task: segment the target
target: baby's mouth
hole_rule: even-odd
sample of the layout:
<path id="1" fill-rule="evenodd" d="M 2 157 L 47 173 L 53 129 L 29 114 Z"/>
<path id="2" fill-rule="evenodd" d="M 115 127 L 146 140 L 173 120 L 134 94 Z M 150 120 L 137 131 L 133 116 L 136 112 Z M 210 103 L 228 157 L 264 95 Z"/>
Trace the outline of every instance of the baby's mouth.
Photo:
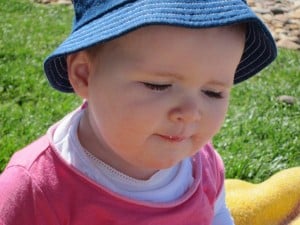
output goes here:
<path id="1" fill-rule="evenodd" d="M 170 142 L 181 142 L 187 139 L 185 136 L 168 135 L 167 135 L 157 135 L 160 137 Z"/>

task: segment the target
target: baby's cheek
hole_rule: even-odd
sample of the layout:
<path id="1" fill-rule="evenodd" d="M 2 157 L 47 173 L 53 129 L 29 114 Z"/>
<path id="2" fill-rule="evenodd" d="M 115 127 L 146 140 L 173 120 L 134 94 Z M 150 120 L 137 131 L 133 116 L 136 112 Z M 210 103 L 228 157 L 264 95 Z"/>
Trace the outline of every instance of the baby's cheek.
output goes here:
<path id="1" fill-rule="evenodd" d="M 193 152 L 191 153 L 193 154 L 199 150 L 201 148 L 211 139 L 207 138 L 203 138 L 203 137 L 199 135 L 196 135 L 192 137 Z"/>
<path id="2" fill-rule="evenodd" d="M 223 103 L 225 104 L 222 104 L 214 110 L 212 112 L 211 117 L 214 119 L 216 126 L 221 126 L 223 123 L 227 114 L 227 108 L 228 110 L 227 104 Z"/>

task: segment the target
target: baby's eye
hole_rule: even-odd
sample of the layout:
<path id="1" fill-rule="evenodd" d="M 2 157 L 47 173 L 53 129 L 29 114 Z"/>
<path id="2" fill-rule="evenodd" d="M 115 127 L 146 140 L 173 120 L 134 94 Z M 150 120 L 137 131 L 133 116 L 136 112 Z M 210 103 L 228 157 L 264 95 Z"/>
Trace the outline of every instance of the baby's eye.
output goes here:
<path id="1" fill-rule="evenodd" d="M 143 83 L 145 86 L 146 87 L 152 90 L 158 91 L 162 91 L 167 89 L 167 88 L 171 87 L 171 84 L 156 84 L 144 82 Z"/>
<path id="2" fill-rule="evenodd" d="M 211 98 L 222 99 L 223 97 L 222 92 L 211 91 L 209 90 L 204 90 L 203 93 L 209 97 Z"/>

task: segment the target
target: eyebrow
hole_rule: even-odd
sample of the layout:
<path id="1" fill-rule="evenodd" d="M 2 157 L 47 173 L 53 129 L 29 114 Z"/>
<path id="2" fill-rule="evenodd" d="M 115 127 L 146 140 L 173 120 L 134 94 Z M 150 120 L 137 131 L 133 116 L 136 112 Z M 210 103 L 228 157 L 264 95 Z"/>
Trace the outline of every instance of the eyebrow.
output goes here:
<path id="1" fill-rule="evenodd" d="M 165 77 L 176 78 L 178 80 L 184 80 L 183 76 L 177 73 L 170 72 L 166 71 L 155 71 L 151 74 L 161 77 Z"/>
<path id="2" fill-rule="evenodd" d="M 167 77 L 176 78 L 176 79 L 181 81 L 184 80 L 183 76 L 181 74 L 165 71 L 154 71 L 153 74 L 160 77 Z M 223 82 L 218 80 L 213 79 L 208 82 L 207 83 L 211 85 L 223 87 L 228 88 L 232 87 L 233 83 L 233 80 L 232 83 Z"/>
<path id="3" fill-rule="evenodd" d="M 231 88 L 233 85 L 233 81 L 230 83 L 220 81 L 216 80 L 212 80 L 208 82 L 208 84 L 218 86 L 227 88 Z"/>

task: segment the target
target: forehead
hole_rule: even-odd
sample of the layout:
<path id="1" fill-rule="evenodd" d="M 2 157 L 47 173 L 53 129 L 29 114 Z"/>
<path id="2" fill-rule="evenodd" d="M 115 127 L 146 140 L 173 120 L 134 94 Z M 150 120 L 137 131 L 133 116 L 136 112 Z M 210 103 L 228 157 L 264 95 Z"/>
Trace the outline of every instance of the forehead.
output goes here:
<path id="1" fill-rule="evenodd" d="M 170 26 L 150 26 L 138 29 L 123 36 L 115 39 L 103 45 L 100 52 L 102 59 L 105 58 L 109 61 L 117 61 L 123 65 L 131 65 L 135 64 L 136 68 L 140 68 L 152 72 L 155 68 L 154 72 L 162 74 L 179 74 L 183 75 L 192 73 L 198 76 L 200 74 L 217 74 L 230 73 L 232 76 L 240 60 L 244 45 L 244 30 L 238 26 L 223 27 L 202 29 L 193 29 Z"/>
<path id="2" fill-rule="evenodd" d="M 226 26 L 222 27 L 210 28 L 206 28 L 196 29 L 164 25 L 156 25 L 146 26 L 130 32 L 122 36 L 112 40 L 108 42 L 104 45 L 112 50 L 118 49 L 119 50 L 134 50 L 143 49 L 143 50 L 147 47 L 153 48 L 154 47 L 158 47 L 162 42 L 164 47 L 167 43 L 171 44 L 175 42 L 178 44 L 184 44 L 184 42 L 194 40 L 196 45 L 198 45 L 202 42 L 209 38 L 214 37 L 217 42 L 219 37 L 226 36 L 237 36 L 241 37 L 245 35 L 245 29 L 243 24 L 238 24 L 236 25 Z"/>

